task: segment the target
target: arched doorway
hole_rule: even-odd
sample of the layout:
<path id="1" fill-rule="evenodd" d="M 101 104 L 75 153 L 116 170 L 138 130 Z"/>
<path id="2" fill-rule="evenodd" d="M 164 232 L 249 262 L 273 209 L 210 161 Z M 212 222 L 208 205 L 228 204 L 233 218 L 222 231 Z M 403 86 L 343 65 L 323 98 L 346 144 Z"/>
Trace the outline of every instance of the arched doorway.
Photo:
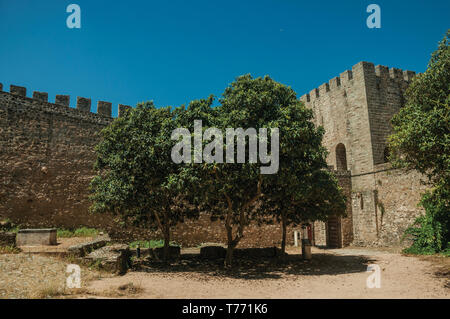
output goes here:
<path id="1" fill-rule="evenodd" d="M 347 170 L 347 166 L 346 151 L 345 145 L 341 143 L 339 143 L 336 147 L 336 169 L 339 170 Z"/>

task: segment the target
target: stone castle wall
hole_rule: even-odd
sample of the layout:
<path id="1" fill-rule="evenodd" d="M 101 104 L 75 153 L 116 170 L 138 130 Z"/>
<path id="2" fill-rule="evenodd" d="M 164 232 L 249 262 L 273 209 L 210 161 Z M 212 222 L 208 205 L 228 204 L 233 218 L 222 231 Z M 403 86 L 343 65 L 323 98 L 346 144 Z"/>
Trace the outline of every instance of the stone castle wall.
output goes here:
<path id="1" fill-rule="evenodd" d="M 406 246 L 410 242 L 401 240 L 406 228 L 412 224 L 424 211 L 418 204 L 422 195 L 429 187 L 426 183 L 426 178 L 417 172 L 391 168 L 389 163 L 375 165 L 375 172 L 371 174 L 374 180 L 374 184 L 371 189 L 355 191 L 352 192 L 352 210 L 354 213 L 353 225 L 354 223 L 354 244 L 359 245 L 379 245 L 388 246 L 399 245 Z"/>
<path id="2" fill-rule="evenodd" d="M 69 96 L 57 96 L 54 103 L 47 102 L 47 93 L 33 92 L 33 98 L 26 97 L 26 88 L 11 86 L 10 93 L 0 91 L 0 215 L 11 219 L 25 226 L 41 227 L 58 226 L 75 227 L 82 220 L 85 225 L 109 224 L 110 216 L 101 216 L 86 214 L 89 204 L 87 199 L 89 182 L 93 175 L 94 147 L 98 141 L 98 132 L 111 122 L 110 113 L 106 113 L 102 107 L 106 103 L 99 103 L 99 114 L 90 113 L 90 99 L 77 98 L 77 109 L 69 108 Z"/>
<path id="3" fill-rule="evenodd" d="M 97 105 L 97 113 L 91 113 L 91 99 L 77 97 L 77 108 L 69 107 L 70 97 L 65 95 L 57 95 L 54 103 L 48 102 L 48 94 L 41 92 L 33 92 L 33 98 L 26 97 L 26 88 L 11 85 L 10 92 L 3 92 L 0 84 L 0 218 L 8 218 L 24 227 L 44 227 L 77 228 L 81 226 L 94 227 L 108 231 L 112 237 L 129 240 L 136 239 L 162 239 L 161 233 L 123 225 L 114 216 L 107 214 L 92 214 L 88 212 L 89 202 L 89 183 L 94 175 L 93 166 L 95 158 L 94 146 L 99 142 L 99 131 L 111 122 L 111 103 L 100 101 Z M 173 240 L 185 246 L 193 246 L 206 242 L 227 242 L 223 221 L 211 221 L 207 215 L 202 215 L 199 220 L 189 221 L 173 229 Z M 281 225 L 275 222 L 273 225 L 249 226 L 241 243 L 240 247 L 271 246 L 281 244 Z M 293 228 L 288 227 L 288 245 L 293 243 Z M 119 116 L 129 107 L 119 104 Z"/>
<path id="4" fill-rule="evenodd" d="M 159 233 L 123 226 L 111 215 L 93 215 L 88 213 L 88 185 L 93 176 L 94 146 L 99 142 L 99 131 L 113 121 L 111 117 L 111 103 L 99 101 L 97 105 L 97 113 L 91 113 L 91 100 L 78 96 L 76 108 L 69 107 L 70 96 L 57 95 L 54 103 L 48 103 L 48 93 L 34 91 L 33 98 L 26 97 L 26 88 L 11 86 L 10 92 L 3 92 L 0 83 L 0 217 L 7 217 L 20 224 L 31 227 L 58 227 L 73 228 L 81 225 L 99 228 L 109 231 L 113 237 L 142 238 L 161 238 Z M 366 62 L 361 62 L 300 98 L 313 111 L 315 124 L 325 127 L 324 144 L 329 151 L 328 164 L 337 170 L 337 177 L 348 198 L 347 217 L 337 220 L 341 247 L 353 242 L 362 245 L 398 245 L 405 228 L 422 212 L 416 206 L 426 186 L 420 184 L 421 176 L 413 172 L 406 173 L 389 169 L 389 164 L 385 162 L 387 137 L 391 132 L 390 120 L 404 103 L 404 93 L 415 72 L 379 66 Z M 203 216 L 197 221 L 189 221 L 173 230 L 173 239 L 187 246 L 197 245 L 203 242 L 225 242 L 226 238 L 222 221 L 211 222 L 207 216 Z M 241 244 L 242 247 L 278 245 L 281 241 L 281 227 L 277 223 L 259 228 L 251 224 Z M 329 228 L 327 223 L 314 223 L 314 235 L 316 244 L 323 245 L 327 243 Z M 298 229 L 288 228 L 288 242 L 293 243 L 293 231 Z M 119 116 L 130 107 L 119 104 Z"/>

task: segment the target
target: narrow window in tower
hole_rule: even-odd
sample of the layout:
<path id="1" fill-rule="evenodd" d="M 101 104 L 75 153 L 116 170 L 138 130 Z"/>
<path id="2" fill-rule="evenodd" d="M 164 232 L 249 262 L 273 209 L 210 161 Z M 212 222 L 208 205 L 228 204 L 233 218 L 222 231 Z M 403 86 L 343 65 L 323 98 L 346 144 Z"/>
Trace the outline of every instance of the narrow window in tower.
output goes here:
<path id="1" fill-rule="evenodd" d="M 346 150 L 344 144 L 340 143 L 336 146 L 336 166 L 337 170 L 347 170 Z"/>

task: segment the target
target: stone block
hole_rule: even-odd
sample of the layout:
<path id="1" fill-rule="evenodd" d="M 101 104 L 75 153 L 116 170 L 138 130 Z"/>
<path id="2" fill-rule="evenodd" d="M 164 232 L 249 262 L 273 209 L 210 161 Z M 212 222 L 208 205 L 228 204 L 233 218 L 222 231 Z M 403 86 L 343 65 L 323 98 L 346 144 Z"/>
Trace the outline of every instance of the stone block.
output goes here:
<path id="1" fill-rule="evenodd" d="M 97 113 L 104 116 L 111 117 L 112 111 L 112 103 L 103 101 L 98 101 L 97 108 Z"/>
<path id="2" fill-rule="evenodd" d="M 52 245 L 57 245 L 57 231 L 55 227 L 50 229 L 23 229 L 19 230 L 16 238 L 16 242 L 17 246 L 29 246 Z"/>
<path id="3" fill-rule="evenodd" d="M 82 97 L 77 97 L 77 101 L 76 108 L 81 111 L 88 112 L 90 112 L 91 106 L 91 99 Z"/>
<path id="4" fill-rule="evenodd" d="M 55 100 L 55 104 L 67 106 L 71 105 L 70 104 L 70 96 L 68 95 L 56 95 Z"/>
<path id="5" fill-rule="evenodd" d="M 42 92 L 34 91 L 33 94 L 33 99 L 39 100 L 40 101 L 47 102 L 48 100 L 48 93 L 44 92 Z"/>
<path id="6" fill-rule="evenodd" d="M 169 258 L 171 259 L 175 259 L 180 257 L 180 253 L 181 251 L 180 247 L 174 246 L 170 246 L 169 249 Z M 164 249 L 163 247 L 153 248 L 153 257 L 157 258 L 162 260 L 164 255 Z"/>
<path id="7" fill-rule="evenodd" d="M 225 248 L 221 246 L 204 246 L 206 247 L 201 247 L 200 252 L 200 256 L 201 258 L 210 259 L 216 259 L 225 258 L 226 254 L 226 248 Z"/>
<path id="8" fill-rule="evenodd" d="M 24 87 L 14 85 L 10 85 L 10 93 L 13 94 L 21 96 L 26 96 L 26 88 Z"/>
<path id="9" fill-rule="evenodd" d="M 98 264 L 99 267 L 104 270 L 122 275 L 126 273 L 131 263 L 130 259 L 131 253 L 128 245 L 124 244 L 114 244 L 116 245 L 105 246 L 93 251 L 83 258 L 87 261 Z"/>
<path id="10" fill-rule="evenodd" d="M 95 250 L 100 248 L 106 245 L 110 240 L 108 236 L 103 236 L 105 237 L 100 237 L 88 242 L 83 243 L 71 246 L 68 248 L 68 252 L 73 255 L 75 256 L 82 257 L 90 253 Z"/>

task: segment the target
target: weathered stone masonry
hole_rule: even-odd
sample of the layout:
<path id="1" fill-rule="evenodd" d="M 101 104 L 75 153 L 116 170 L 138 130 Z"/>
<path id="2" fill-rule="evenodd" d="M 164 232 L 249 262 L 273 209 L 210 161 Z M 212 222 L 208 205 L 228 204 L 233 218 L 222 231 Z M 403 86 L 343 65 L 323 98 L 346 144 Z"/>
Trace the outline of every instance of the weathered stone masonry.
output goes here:
<path id="1" fill-rule="evenodd" d="M 102 115 L 90 113 L 90 100 L 78 98 L 77 109 L 69 108 L 69 96 L 57 95 L 55 104 L 47 102 L 48 93 L 34 92 L 32 98 L 26 98 L 26 88 L 11 86 L 10 93 L 0 92 L 0 207 L 0 215 L 29 226 L 60 226 L 75 227 L 82 219 L 84 224 L 100 225 L 110 218 L 84 214 L 88 207 L 87 196 L 87 188 L 90 178 L 93 177 L 92 168 L 94 156 L 94 147 L 98 141 L 98 132 L 111 122 L 110 113 Z"/>
<path id="2" fill-rule="evenodd" d="M 125 239 L 161 238 L 161 234 L 131 227 L 124 228 L 113 216 L 106 214 L 89 214 L 88 185 L 94 175 L 93 164 L 95 157 L 94 147 L 99 141 L 99 131 L 111 122 L 111 103 L 100 101 L 97 106 L 97 113 L 91 113 L 91 99 L 77 97 L 76 108 L 69 108 L 70 97 L 66 95 L 57 95 L 54 103 L 48 103 L 48 94 L 43 92 L 33 92 L 33 98 L 26 97 L 26 88 L 11 85 L 9 93 L 0 91 L 0 218 L 8 218 L 24 227 L 52 227 L 75 228 L 82 226 L 95 227 L 108 231 L 112 237 Z M 225 242 L 226 236 L 222 221 L 211 222 L 207 216 L 203 216 L 197 221 L 188 221 L 174 230 L 173 234 L 174 240 L 186 246 L 191 246 L 206 242 Z M 241 246 L 270 246 L 281 242 L 281 230 L 279 224 L 262 226 L 261 229 L 251 225 Z M 130 107 L 125 105 L 119 105 L 119 117 Z M 293 241 L 291 228 L 288 240 Z"/>
<path id="3" fill-rule="evenodd" d="M 384 164 L 386 139 L 390 132 L 390 120 L 402 105 L 404 92 L 414 73 L 362 62 L 328 82 L 300 98 L 307 106 L 313 109 L 316 125 L 323 125 L 325 129 L 324 145 L 329 149 L 328 164 L 334 168 L 340 184 L 349 199 L 346 218 L 331 218 L 328 223 L 314 223 L 314 241 L 316 245 L 345 246 L 353 242 L 364 245 L 375 244 L 397 244 L 404 230 L 421 212 L 416 206 L 424 187 L 420 182 L 420 176 L 415 173 L 406 174 L 389 168 L 389 164 Z M 11 85 L 10 92 L 4 92 L 0 83 L 0 215 L 28 227 L 77 227 L 81 225 L 106 229 L 113 237 L 160 238 L 160 234 L 122 226 L 110 215 L 94 215 L 88 213 L 88 185 L 93 176 L 94 146 L 99 142 L 99 131 L 111 122 L 112 103 L 98 101 L 96 113 L 90 112 L 92 100 L 78 96 L 76 108 L 69 107 L 70 95 L 57 95 L 54 103 L 48 102 L 48 93 L 35 91 L 32 98 L 26 97 L 26 88 Z M 211 222 L 205 215 L 197 221 L 189 221 L 175 229 L 173 233 L 174 240 L 186 246 L 198 245 L 203 242 L 225 242 L 226 235 L 221 221 Z M 250 225 L 240 246 L 269 246 L 279 244 L 281 240 L 280 224 L 258 227 Z M 119 116 L 130 107 L 125 105 L 119 105 Z M 289 227 L 288 234 L 289 243 L 293 242 L 293 229 Z"/>
<path id="4" fill-rule="evenodd" d="M 417 207 L 421 192 L 426 188 L 419 182 L 422 178 L 418 173 L 392 170 L 386 161 L 387 149 L 387 138 L 392 132 L 390 120 L 404 104 L 404 93 L 415 73 L 364 62 L 360 62 L 348 70 L 300 98 L 314 112 L 316 125 L 322 125 L 325 129 L 324 144 L 330 152 L 327 161 L 339 171 L 349 171 L 351 175 L 351 195 L 352 233 L 349 226 L 341 231 L 341 243 L 352 241 L 361 245 L 391 245 L 400 243 L 400 239 L 406 227 L 412 223 L 421 212 Z M 328 225 L 316 225 L 317 237 L 323 238 Z"/>

